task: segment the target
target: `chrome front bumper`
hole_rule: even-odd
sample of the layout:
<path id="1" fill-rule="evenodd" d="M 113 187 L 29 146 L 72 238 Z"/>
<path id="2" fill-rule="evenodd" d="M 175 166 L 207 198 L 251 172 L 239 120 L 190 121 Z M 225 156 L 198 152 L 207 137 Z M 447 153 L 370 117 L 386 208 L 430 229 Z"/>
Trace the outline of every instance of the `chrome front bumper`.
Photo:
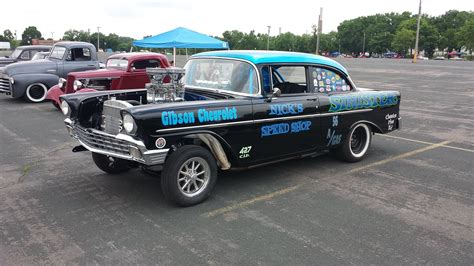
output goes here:
<path id="1" fill-rule="evenodd" d="M 128 135 L 122 134 L 113 135 L 99 130 L 88 128 L 84 128 L 79 125 L 75 125 L 71 119 L 68 118 L 64 121 L 70 135 L 74 138 L 78 140 L 81 145 L 85 147 L 89 151 L 114 157 L 127 160 L 134 161 L 147 165 L 159 165 L 164 163 L 168 153 L 169 149 L 147 150 L 143 142 L 135 139 Z"/>

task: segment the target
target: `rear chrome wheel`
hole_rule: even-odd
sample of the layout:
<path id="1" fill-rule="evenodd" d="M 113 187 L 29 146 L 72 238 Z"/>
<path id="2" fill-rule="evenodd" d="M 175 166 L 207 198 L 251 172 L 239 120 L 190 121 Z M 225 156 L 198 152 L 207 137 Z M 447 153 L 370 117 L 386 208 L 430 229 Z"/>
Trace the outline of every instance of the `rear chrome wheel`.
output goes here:
<path id="1" fill-rule="evenodd" d="M 44 101 L 47 95 L 48 88 L 43 84 L 41 83 L 33 83 L 28 86 L 25 92 L 25 96 L 26 100 L 30 102 L 37 103 Z"/>
<path id="2" fill-rule="evenodd" d="M 370 128 L 367 124 L 361 123 L 354 126 L 350 131 L 345 138 L 342 144 L 336 151 L 336 153 L 340 159 L 349 162 L 356 162 L 362 160 L 366 155 L 371 143 L 372 132 Z"/>
<path id="3" fill-rule="evenodd" d="M 217 180 L 217 165 L 214 157 L 208 150 L 202 147 L 194 145 L 187 145 L 180 148 L 171 154 L 164 165 L 161 178 L 162 191 L 166 199 L 180 206 L 190 206 L 200 203 L 208 198 Z"/>

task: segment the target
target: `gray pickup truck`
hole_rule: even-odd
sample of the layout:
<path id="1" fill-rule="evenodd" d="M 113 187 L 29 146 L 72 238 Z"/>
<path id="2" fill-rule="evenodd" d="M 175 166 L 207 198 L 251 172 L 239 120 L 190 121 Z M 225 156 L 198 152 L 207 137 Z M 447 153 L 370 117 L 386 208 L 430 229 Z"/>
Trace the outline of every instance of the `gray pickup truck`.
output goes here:
<path id="1" fill-rule="evenodd" d="M 84 42 L 58 42 L 53 47 L 47 59 L 37 60 L 12 64 L 5 67 L 0 67 L 0 93 L 4 93 L 14 98 L 24 97 L 28 101 L 36 103 L 45 100 L 48 89 L 57 84 L 60 78 L 66 78 L 68 73 L 88 70 L 99 69 L 99 63 L 96 50 L 92 44 Z"/>
<path id="2" fill-rule="evenodd" d="M 50 52 L 51 46 L 41 45 L 31 45 L 27 46 L 20 46 L 15 49 L 10 56 L 2 57 L 0 59 L 0 66 L 4 66 L 8 65 L 12 63 L 27 61 L 31 60 L 38 52 Z"/>

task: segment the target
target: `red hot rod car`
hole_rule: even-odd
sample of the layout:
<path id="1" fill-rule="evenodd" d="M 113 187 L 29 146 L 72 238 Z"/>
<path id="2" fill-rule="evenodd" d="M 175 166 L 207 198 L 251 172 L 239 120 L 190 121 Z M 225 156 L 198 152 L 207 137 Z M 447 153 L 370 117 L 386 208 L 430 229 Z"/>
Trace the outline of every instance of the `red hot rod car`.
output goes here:
<path id="1" fill-rule="evenodd" d="M 86 92 L 102 90 L 135 89 L 141 89 L 145 87 L 145 84 L 150 82 L 149 76 L 145 72 L 145 68 L 167 68 L 171 66 L 165 55 L 157 53 L 140 53 L 130 53 L 116 54 L 111 56 L 107 59 L 106 68 L 98 70 L 78 72 L 72 72 L 68 74 L 67 79 L 60 78 L 58 84 L 54 86 L 48 91 L 46 99 L 51 100 L 54 106 L 59 107 L 61 103 L 60 96 L 66 94 L 78 92 Z"/>

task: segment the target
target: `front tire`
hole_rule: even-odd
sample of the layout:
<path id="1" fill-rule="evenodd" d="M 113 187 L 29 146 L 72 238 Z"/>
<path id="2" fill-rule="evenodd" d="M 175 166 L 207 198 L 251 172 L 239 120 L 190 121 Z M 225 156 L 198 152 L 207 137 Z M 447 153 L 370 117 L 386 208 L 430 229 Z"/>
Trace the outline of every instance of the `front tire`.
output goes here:
<path id="1" fill-rule="evenodd" d="M 208 150 L 202 147 L 194 145 L 187 145 L 180 148 L 170 155 L 163 168 L 161 179 L 162 190 L 165 198 L 169 201 L 180 206 L 191 206 L 202 202 L 209 197 L 211 192 L 215 185 L 217 178 L 217 165 L 214 157 Z"/>
<path id="2" fill-rule="evenodd" d="M 103 171 L 110 174 L 119 174 L 127 171 L 131 169 L 130 168 L 127 160 L 125 160 L 105 155 L 96 153 L 92 153 L 92 158 L 97 167 Z"/>
<path id="3" fill-rule="evenodd" d="M 362 160 L 366 155 L 371 143 L 372 132 L 370 127 L 366 124 L 360 123 L 354 126 L 346 136 L 343 143 L 336 151 L 336 153 L 341 160 L 348 162 L 357 162 Z"/>
<path id="4" fill-rule="evenodd" d="M 37 103 L 44 101 L 47 95 L 48 88 L 43 84 L 41 83 L 33 83 L 28 86 L 25 92 L 24 98 L 25 96 L 25 98 L 28 102 Z"/>

